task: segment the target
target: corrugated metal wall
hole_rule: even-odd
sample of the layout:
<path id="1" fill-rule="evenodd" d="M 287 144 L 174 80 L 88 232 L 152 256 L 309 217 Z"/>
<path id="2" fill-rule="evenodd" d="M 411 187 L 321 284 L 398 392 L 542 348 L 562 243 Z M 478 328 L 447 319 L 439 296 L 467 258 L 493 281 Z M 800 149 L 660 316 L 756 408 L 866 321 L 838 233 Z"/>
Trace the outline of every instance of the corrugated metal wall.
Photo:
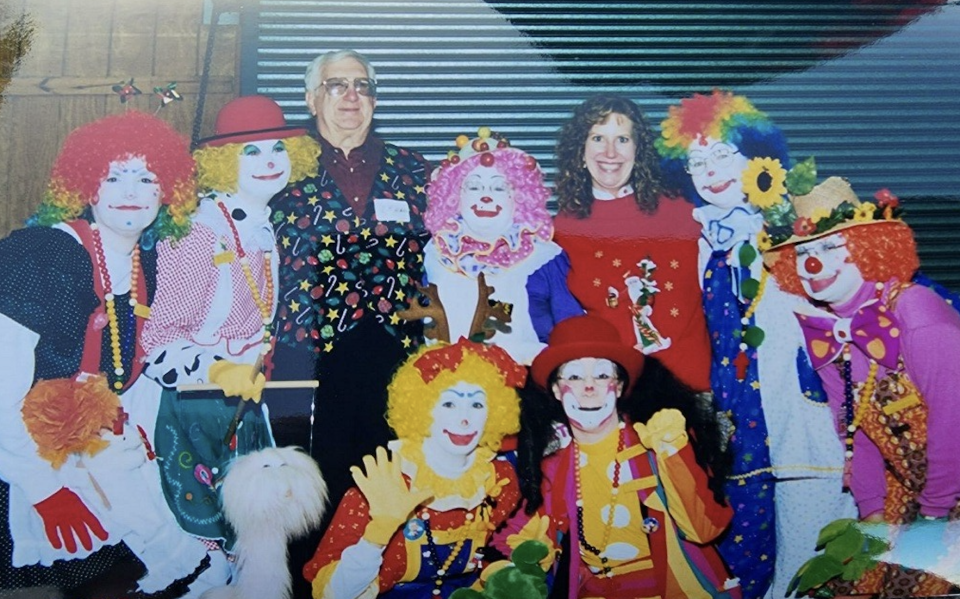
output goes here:
<path id="1" fill-rule="evenodd" d="M 243 93 L 266 93 L 282 102 L 290 120 L 307 119 L 302 93 L 303 68 L 315 55 L 331 49 L 354 48 L 369 56 L 378 68 L 377 130 L 387 139 L 419 150 L 432 160 L 444 156 L 456 136 L 486 124 L 510 137 L 514 145 L 536 154 L 550 176 L 555 132 L 576 104 L 597 90 L 621 92 L 640 102 L 655 125 L 665 116 L 666 107 L 681 97 L 720 86 L 748 96 L 786 131 L 794 157 L 816 155 L 822 175 L 846 175 L 864 197 L 885 186 L 904 199 L 920 240 L 925 271 L 960 291 L 960 153 L 960 11 L 956 1 L 896 2 L 857 0 L 822 2 L 753 1 L 521 2 L 444 0 L 264 0 L 246 19 Z"/>

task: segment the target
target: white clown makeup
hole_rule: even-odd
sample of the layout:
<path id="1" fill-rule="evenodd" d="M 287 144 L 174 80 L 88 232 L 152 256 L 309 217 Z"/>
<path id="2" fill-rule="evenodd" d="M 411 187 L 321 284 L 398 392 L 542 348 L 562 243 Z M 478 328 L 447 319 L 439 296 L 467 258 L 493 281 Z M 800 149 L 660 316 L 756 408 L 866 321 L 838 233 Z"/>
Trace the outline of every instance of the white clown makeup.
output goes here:
<path id="1" fill-rule="evenodd" d="M 271 198 L 286 186 L 290 178 L 291 166 L 290 158 L 283 140 L 265 140 L 244 143 L 240 151 L 238 177 L 238 196 L 244 199 L 255 201 L 265 207 Z"/>
<path id="2" fill-rule="evenodd" d="M 97 200 L 91 204 L 91 210 L 96 223 L 101 227 L 119 235 L 139 237 L 143 230 L 150 226 L 157 217 L 161 202 L 161 189 L 156 174 L 149 170 L 144 158 L 137 156 L 122 160 L 111 161 L 107 174 L 101 183 L 97 193 Z"/>
<path id="3" fill-rule="evenodd" d="M 461 381 L 442 392 L 431 413 L 432 421 L 428 437 L 424 441 L 424 453 L 430 455 L 445 454 L 455 456 L 470 456 L 479 444 L 486 426 L 488 414 L 488 402 L 486 392 L 478 385 Z"/>
<path id="4" fill-rule="evenodd" d="M 637 147 L 631 119 L 619 113 L 611 113 L 604 122 L 593 125 L 588 133 L 584 149 L 584 160 L 591 175 L 594 187 L 616 196 L 623 187 L 629 183 L 634 165 Z"/>
<path id="5" fill-rule="evenodd" d="M 798 244 L 796 248 L 796 268 L 805 293 L 811 298 L 832 305 L 840 305 L 852 299 L 865 282 L 856 265 L 851 260 L 851 256 L 846 247 L 846 241 L 842 234 L 838 232 L 822 238 Z"/>
<path id="6" fill-rule="evenodd" d="M 619 380 L 616 366 L 612 361 L 601 358 L 581 358 L 566 363 L 559 368 L 557 381 L 553 384 L 552 389 L 557 400 L 561 401 L 565 412 L 572 426 L 586 432 L 594 432 L 612 418 L 616 418 L 616 402 L 623 389 L 623 382 Z"/>
<path id="7" fill-rule="evenodd" d="M 510 186 L 505 176 L 494 167 L 480 165 L 473 169 L 462 182 L 459 208 L 467 232 L 476 238 L 491 242 L 506 234 L 513 224 L 515 205 Z"/>
<path id="8" fill-rule="evenodd" d="M 748 160 L 734 145 L 709 137 L 698 136 L 688 147 L 687 171 L 690 175 L 696 191 L 706 203 L 722 208 L 732 208 L 744 204 L 746 200 L 743 191 L 743 172 L 747 168 Z"/>

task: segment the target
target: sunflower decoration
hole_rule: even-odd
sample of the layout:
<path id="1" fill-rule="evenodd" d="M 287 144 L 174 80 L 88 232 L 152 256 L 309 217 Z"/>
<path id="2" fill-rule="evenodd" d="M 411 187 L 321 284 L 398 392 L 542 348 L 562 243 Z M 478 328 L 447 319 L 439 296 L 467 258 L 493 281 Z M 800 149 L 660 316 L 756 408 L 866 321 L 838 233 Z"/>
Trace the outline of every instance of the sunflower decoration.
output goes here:
<path id="1" fill-rule="evenodd" d="M 746 169 L 743 174 L 743 190 L 750 203 L 764 210 L 769 208 L 783 201 L 783 197 L 787 192 L 785 185 L 787 173 L 783 168 L 779 159 L 765 158 L 754 158 L 749 161 Z"/>

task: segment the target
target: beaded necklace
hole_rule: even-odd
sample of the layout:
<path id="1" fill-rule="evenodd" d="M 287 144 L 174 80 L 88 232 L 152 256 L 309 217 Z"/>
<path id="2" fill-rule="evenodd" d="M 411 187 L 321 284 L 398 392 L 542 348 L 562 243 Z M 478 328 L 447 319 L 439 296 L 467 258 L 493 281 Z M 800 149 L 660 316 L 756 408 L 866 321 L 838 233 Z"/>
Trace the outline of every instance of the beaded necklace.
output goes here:
<path id="1" fill-rule="evenodd" d="M 113 371 L 112 376 L 108 376 L 114 389 L 121 390 L 125 382 L 124 376 L 126 372 L 123 363 L 123 352 L 121 346 L 121 336 L 111 278 L 107 266 L 98 224 L 90 223 L 97 269 L 103 285 L 106 317 L 110 336 Z M 129 302 L 132 308 L 130 315 L 130 327 L 135 331 L 136 324 L 135 319 L 139 309 L 137 284 L 140 268 L 139 243 L 134 248 L 132 255 L 130 290 Z"/>
<path id="2" fill-rule="evenodd" d="M 583 521 L 584 502 L 581 484 L 580 469 L 580 455 L 578 443 L 574 440 L 573 444 L 574 450 L 574 465 L 576 496 L 577 526 L 578 538 L 581 546 L 601 560 L 604 577 L 612 577 L 612 570 L 608 564 L 609 558 L 600 554 L 607 548 L 612 529 L 619 495 L 621 464 L 619 457 L 625 446 L 625 423 L 621 421 L 618 424 L 618 443 L 615 455 L 613 479 L 608 517 L 604 524 L 604 530 L 601 548 L 595 547 L 586 540 Z"/>
<path id="3" fill-rule="evenodd" d="M 870 359 L 867 378 L 860 390 L 859 397 L 855 394 L 852 373 L 851 353 L 849 344 L 845 344 L 842 350 L 842 357 L 840 368 L 844 383 L 843 423 L 845 431 L 844 448 L 845 463 L 843 479 L 844 486 L 849 488 L 851 476 L 852 459 L 854 452 L 854 437 L 874 395 L 879 365 L 875 360 Z M 883 284 L 877 283 L 877 298 L 878 302 L 883 289 Z"/>
<path id="4" fill-rule="evenodd" d="M 479 506 L 465 514 L 461 534 L 454 545 L 445 561 L 441 564 L 437 561 L 438 555 L 438 547 L 434 538 L 430 520 L 430 512 L 425 509 L 421 512 L 420 517 L 423 522 L 425 535 L 427 540 L 428 550 L 423 553 L 433 566 L 435 570 L 434 587 L 431 592 L 435 596 L 439 596 L 446 576 L 459 555 L 469 535 L 469 527 L 476 517 L 474 511 L 479 515 L 481 523 L 489 520 L 489 515 L 484 512 L 490 509 L 495 502 L 491 497 L 487 496 Z"/>
<path id="5" fill-rule="evenodd" d="M 233 219 L 224 203 L 219 199 L 215 200 L 231 230 L 238 259 L 253 300 L 261 314 L 263 329 L 262 343 L 260 353 L 263 357 L 271 351 L 271 335 L 270 326 L 272 322 L 271 314 L 274 298 L 274 285 L 271 266 L 272 252 L 268 250 L 264 251 L 263 256 L 264 264 L 263 269 L 266 282 L 266 288 L 262 297 L 260 293 L 249 264 L 249 259 L 241 243 L 240 236 Z"/>

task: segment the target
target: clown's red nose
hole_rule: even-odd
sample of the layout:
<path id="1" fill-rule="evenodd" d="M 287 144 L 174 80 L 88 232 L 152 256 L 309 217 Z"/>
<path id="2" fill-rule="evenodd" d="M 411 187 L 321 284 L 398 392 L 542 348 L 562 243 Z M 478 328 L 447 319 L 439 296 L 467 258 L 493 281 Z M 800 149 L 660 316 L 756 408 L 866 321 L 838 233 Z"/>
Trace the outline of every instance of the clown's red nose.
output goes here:
<path id="1" fill-rule="evenodd" d="M 811 274 L 817 275 L 821 272 L 823 268 L 823 264 L 817 257 L 813 256 L 808 256 L 804 262 L 804 266 L 806 271 Z"/>

